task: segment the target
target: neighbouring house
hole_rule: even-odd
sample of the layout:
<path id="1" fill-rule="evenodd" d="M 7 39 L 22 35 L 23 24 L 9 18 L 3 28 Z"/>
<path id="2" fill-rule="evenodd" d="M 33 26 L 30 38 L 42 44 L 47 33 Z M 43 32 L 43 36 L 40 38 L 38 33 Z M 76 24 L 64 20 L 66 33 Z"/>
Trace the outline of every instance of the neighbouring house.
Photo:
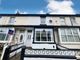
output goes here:
<path id="1" fill-rule="evenodd" d="M 49 55 L 50 51 L 55 50 L 53 54 L 52 52 L 51 54 L 58 55 L 62 54 L 62 56 L 65 55 L 72 56 L 70 55 L 75 55 L 75 58 L 76 56 L 79 60 L 80 56 L 80 51 L 73 51 L 79 49 L 80 49 L 80 15 L 62 15 L 46 14 L 1 14 L 0 17 L 0 44 L 11 44 L 24 43 L 24 44 L 27 48 L 31 50 L 31 49 L 33 50 L 38 49 L 38 51 L 42 52 L 39 50 L 45 50 L 44 53 L 42 54 L 46 53 L 45 51 L 47 51 Z M 70 50 L 68 53 L 68 49 L 73 50 L 72 53 Z M 35 53 L 34 51 L 33 53 Z"/>

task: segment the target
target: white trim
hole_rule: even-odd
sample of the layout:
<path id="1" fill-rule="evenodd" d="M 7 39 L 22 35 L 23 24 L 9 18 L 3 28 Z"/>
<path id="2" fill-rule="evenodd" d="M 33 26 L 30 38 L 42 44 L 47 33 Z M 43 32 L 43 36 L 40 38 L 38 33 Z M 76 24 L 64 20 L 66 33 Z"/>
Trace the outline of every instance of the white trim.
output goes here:
<path id="1" fill-rule="evenodd" d="M 9 41 L 0 41 L 0 43 L 9 43 Z"/>

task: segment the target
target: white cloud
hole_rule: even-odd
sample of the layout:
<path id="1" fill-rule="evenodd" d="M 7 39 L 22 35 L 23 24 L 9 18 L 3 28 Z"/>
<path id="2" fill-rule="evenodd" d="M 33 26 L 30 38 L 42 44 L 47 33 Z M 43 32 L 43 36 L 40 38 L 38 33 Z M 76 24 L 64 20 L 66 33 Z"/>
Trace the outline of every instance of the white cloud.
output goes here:
<path id="1" fill-rule="evenodd" d="M 51 14 L 75 14 L 75 12 L 73 8 L 72 9 L 73 3 L 71 0 L 65 0 L 61 1 L 55 0 L 48 0 L 48 6 L 47 4 L 48 12 Z"/>
<path id="2" fill-rule="evenodd" d="M 22 11 L 21 11 L 17 9 L 16 11 L 15 9 L 15 13 L 24 14 L 28 14 L 28 12 Z"/>
<path id="3" fill-rule="evenodd" d="M 39 14 L 47 14 L 42 10 L 37 13 Z"/>

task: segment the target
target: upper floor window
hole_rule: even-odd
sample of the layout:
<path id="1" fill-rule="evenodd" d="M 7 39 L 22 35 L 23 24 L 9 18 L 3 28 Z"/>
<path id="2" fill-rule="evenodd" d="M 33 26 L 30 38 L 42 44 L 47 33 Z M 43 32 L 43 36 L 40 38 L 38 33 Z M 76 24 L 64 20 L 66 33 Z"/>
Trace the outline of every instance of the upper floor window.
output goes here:
<path id="1" fill-rule="evenodd" d="M 70 17 L 71 23 L 72 25 L 76 24 L 76 20 L 75 17 Z"/>
<path id="2" fill-rule="evenodd" d="M 60 41 L 63 42 L 67 43 L 74 42 L 80 42 L 79 29 L 77 28 L 60 28 L 59 31 Z"/>
<path id="3" fill-rule="evenodd" d="M 46 17 L 44 16 L 39 17 L 41 18 L 41 24 L 46 24 Z"/>
<path id="4" fill-rule="evenodd" d="M 61 15 L 60 20 L 61 25 L 65 25 L 65 17 L 62 16 Z"/>
<path id="5" fill-rule="evenodd" d="M 35 32 L 35 42 L 54 42 L 53 37 L 53 33 L 52 29 L 36 29 Z"/>
<path id="6" fill-rule="evenodd" d="M 13 24 L 15 21 L 15 17 L 10 17 L 9 24 Z"/>

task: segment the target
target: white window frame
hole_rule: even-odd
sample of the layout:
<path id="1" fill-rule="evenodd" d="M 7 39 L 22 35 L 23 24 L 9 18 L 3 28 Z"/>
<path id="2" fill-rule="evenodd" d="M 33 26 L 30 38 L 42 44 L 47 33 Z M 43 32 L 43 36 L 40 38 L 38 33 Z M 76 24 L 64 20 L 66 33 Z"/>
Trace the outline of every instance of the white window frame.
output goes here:
<path id="1" fill-rule="evenodd" d="M 35 37 L 34 42 L 50 42 L 48 43 L 53 42 L 54 44 L 53 33 L 53 29 L 46 29 L 42 28 L 40 29 L 35 29 Z M 40 35 L 40 41 L 36 41 L 36 31 L 44 31 L 43 30 L 52 32 L 50 33 L 51 35 L 51 41 L 41 41 L 41 32 Z"/>
<path id="2" fill-rule="evenodd" d="M 61 36 L 61 32 L 59 27 L 58 31 L 59 35 L 60 43 L 65 44 L 80 44 L 80 42 L 63 42 Z M 79 37 L 80 39 L 80 35 L 79 28 L 76 28 L 78 32 Z M 72 27 L 71 31 L 73 29 Z M 65 28 L 64 27 L 64 29 L 65 29 Z M 73 33 L 72 34 L 73 36 Z M 73 37 L 73 39 L 74 39 L 74 38 Z"/>

